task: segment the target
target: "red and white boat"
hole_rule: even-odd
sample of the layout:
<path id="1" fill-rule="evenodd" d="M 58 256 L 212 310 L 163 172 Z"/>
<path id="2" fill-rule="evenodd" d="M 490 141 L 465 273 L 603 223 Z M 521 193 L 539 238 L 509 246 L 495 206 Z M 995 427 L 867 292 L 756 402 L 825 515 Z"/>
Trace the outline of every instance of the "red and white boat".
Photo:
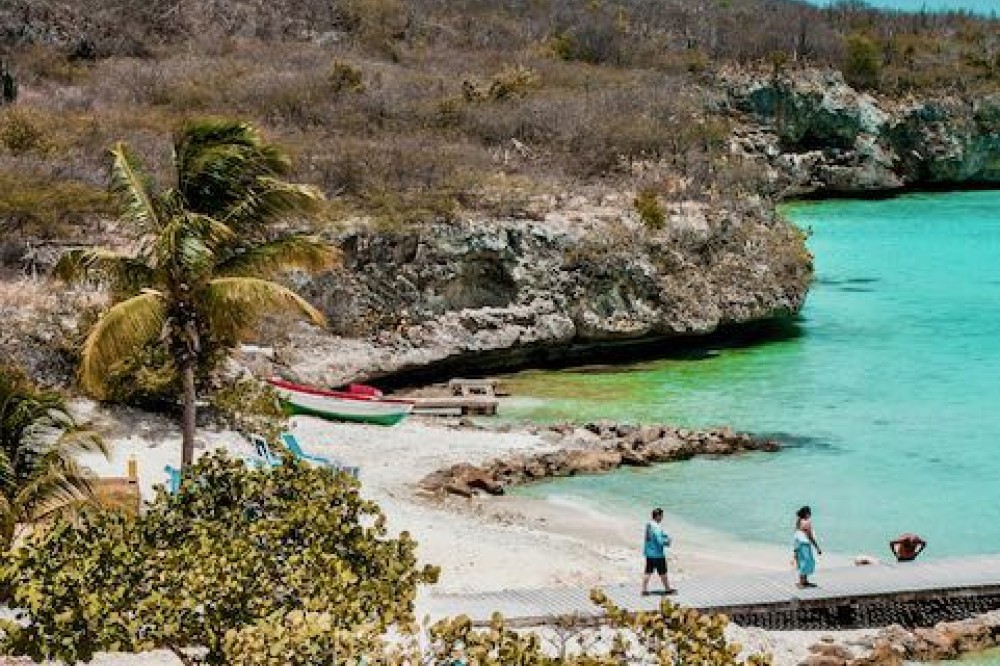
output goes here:
<path id="1" fill-rule="evenodd" d="M 380 390 L 368 386 L 353 384 L 348 387 L 348 391 L 334 391 L 297 384 L 276 378 L 268 380 L 278 393 L 284 411 L 288 414 L 306 414 L 328 419 L 386 425 L 396 425 L 412 412 L 414 406 L 411 401 L 383 398 Z"/>

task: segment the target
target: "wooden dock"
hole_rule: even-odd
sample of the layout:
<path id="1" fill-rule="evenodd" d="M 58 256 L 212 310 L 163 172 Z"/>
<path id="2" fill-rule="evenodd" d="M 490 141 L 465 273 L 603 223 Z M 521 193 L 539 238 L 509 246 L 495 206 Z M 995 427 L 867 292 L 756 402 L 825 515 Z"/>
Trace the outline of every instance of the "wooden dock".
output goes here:
<path id="1" fill-rule="evenodd" d="M 438 386 L 436 392 L 429 395 L 415 395 L 406 398 L 414 402 L 414 413 L 418 414 L 442 416 L 466 415 L 496 416 L 499 404 L 497 397 L 500 393 L 500 380 L 495 378 L 478 378 L 474 379 L 454 378 L 448 382 L 447 386 Z"/>
<path id="2" fill-rule="evenodd" d="M 418 414 L 441 415 L 472 415 L 493 416 L 497 414 L 499 401 L 494 398 L 467 396 L 420 397 L 406 398 L 414 402 L 414 413 Z"/>
<path id="3" fill-rule="evenodd" d="M 795 584 L 795 571 L 673 581 L 679 592 L 667 598 L 678 604 L 709 612 L 726 613 L 737 624 L 775 629 L 824 629 L 872 627 L 898 623 L 908 626 L 929 626 L 940 621 L 953 620 L 1000 608 L 1000 555 L 932 560 L 902 564 L 886 564 L 819 570 L 814 578 L 819 587 L 800 590 Z M 598 621 L 602 612 L 590 601 L 588 588 L 543 588 L 471 594 L 429 595 L 423 609 L 434 619 L 463 612 L 478 624 L 486 624 L 494 611 L 499 611 L 512 626 L 541 626 L 567 616 Z M 618 606 L 633 611 L 655 611 L 664 597 L 657 595 L 642 597 L 638 591 L 638 575 L 636 583 L 601 587 Z"/>

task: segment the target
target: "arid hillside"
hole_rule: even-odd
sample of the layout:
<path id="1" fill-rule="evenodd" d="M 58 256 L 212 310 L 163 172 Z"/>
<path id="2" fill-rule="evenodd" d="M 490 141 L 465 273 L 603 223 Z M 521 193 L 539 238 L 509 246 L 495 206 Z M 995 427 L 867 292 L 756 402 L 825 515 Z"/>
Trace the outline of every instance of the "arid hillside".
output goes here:
<path id="1" fill-rule="evenodd" d="M 318 218 L 300 222 L 345 249 L 345 274 L 326 276 L 304 286 L 344 338 L 367 341 L 364 353 L 338 339 L 330 346 L 351 357 L 336 374 L 299 368 L 331 382 L 526 346 L 557 348 L 612 340 L 695 334 L 798 310 L 812 272 L 802 237 L 774 216 L 773 203 L 782 197 L 948 185 L 976 185 L 999 181 L 996 90 L 1000 81 L 1000 22 L 961 15 L 885 14 L 848 1 L 824 10 L 785 0 L 601 0 L 345 0 L 274 3 L 257 0 L 79 1 L 7 0 L 0 5 L 3 104 L 0 115 L 0 262 L 10 276 L 22 271 L 43 273 L 65 245 L 125 243 L 107 192 L 107 149 L 124 140 L 161 180 L 169 175 L 171 135 L 186 118 L 232 116 L 250 121 L 293 155 L 296 180 L 317 185 L 329 199 Z M 66 317 L 49 319 L 60 328 L 76 326 Z"/>
<path id="2" fill-rule="evenodd" d="M 0 52 L 17 86 L 17 100 L 0 111 L 0 208 L 8 261 L 19 253 L 18 238 L 91 236 L 94 221 L 108 211 L 104 197 L 106 150 L 123 139 L 149 161 L 167 162 L 169 135 L 181 119 L 199 114 L 236 116 L 253 121 L 295 152 L 301 179 L 320 185 L 334 201 L 329 219 L 360 211 L 392 225 L 456 218 L 463 211 L 518 215 L 533 197 L 591 184 L 651 192 L 672 200 L 734 198 L 745 192 L 770 194 L 757 165 L 732 157 L 728 143 L 735 116 L 718 84 L 719 73 L 736 68 L 772 73 L 808 66 L 843 68 L 849 83 L 894 98 L 942 93 L 975 95 L 1000 83 L 1000 33 L 996 22 L 957 16 L 879 14 L 849 2 L 825 11 L 781 0 L 577 2 L 569 0 L 525 1 L 347 0 L 274 3 L 246 0 L 142 2 L 7 0 L 0 8 Z"/>

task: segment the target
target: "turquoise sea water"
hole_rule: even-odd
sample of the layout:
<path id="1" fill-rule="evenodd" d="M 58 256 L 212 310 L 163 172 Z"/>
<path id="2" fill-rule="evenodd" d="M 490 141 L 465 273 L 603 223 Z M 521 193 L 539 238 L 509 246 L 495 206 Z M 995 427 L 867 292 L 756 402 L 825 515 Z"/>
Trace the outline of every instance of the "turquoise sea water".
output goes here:
<path id="1" fill-rule="evenodd" d="M 1000 650 L 991 650 L 990 652 L 970 655 L 958 661 L 962 666 L 1000 666 Z M 940 662 L 943 664 L 946 662 Z"/>
<path id="2" fill-rule="evenodd" d="M 930 12 L 955 11 L 966 11 L 984 14 L 995 12 L 1000 13 L 1000 0 L 868 0 L 867 4 L 876 7 L 903 11 L 916 12 L 924 10 Z M 828 0 L 807 0 L 812 4 L 824 7 L 832 3 Z"/>
<path id="3" fill-rule="evenodd" d="M 1000 666 L 1000 650 L 991 650 L 990 652 L 970 655 L 958 661 L 963 666 Z"/>
<path id="4" fill-rule="evenodd" d="M 887 554 L 887 539 L 903 531 L 916 531 L 929 540 L 928 556 L 1000 552 L 1000 192 L 910 195 L 885 202 L 837 201 L 793 206 L 787 213 L 811 233 L 809 244 L 816 257 L 817 279 L 801 317 L 798 336 L 749 348 L 717 350 L 701 360 L 664 360 L 625 367 L 520 373 L 507 381 L 518 399 L 505 411 L 515 419 L 540 420 L 605 418 L 695 425 L 730 424 L 739 429 L 774 434 L 789 444 L 786 451 L 724 460 L 700 460 L 639 470 L 553 481 L 522 491 L 530 494 L 574 496 L 627 516 L 656 504 L 689 521 L 749 541 L 786 546 L 794 509 L 810 503 L 824 547 L 834 552 Z"/>

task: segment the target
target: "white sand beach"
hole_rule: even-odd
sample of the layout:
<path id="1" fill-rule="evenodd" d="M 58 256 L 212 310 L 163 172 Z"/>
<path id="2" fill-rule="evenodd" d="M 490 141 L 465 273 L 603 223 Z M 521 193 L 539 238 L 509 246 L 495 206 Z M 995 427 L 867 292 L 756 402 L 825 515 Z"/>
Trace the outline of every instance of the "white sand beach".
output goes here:
<path id="1" fill-rule="evenodd" d="M 421 561 L 441 566 L 440 592 L 468 592 L 557 585 L 587 586 L 636 580 L 641 561 L 636 535 L 643 525 L 600 513 L 585 505 L 514 497 L 439 500 L 421 496 L 416 485 L 429 472 L 460 462 L 480 463 L 513 452 L 545 452 L 556 448 L 538 436 L 525 432 L 504 433 L 448 426 L 446 420 L 410 420 L 392 428 L 329 422 L 309 417 L 295 417 L 291 428 L 307 451 L 361 466 L 362 493 L 378 502 L 389 519 L 390 531 L 408 530 L 418 541 Z M 127 409 L 103 410 L 82 402 L 77 409 L 107 431 L 112 448 L 110 460 L 90 454 L 81 460 L 100 476 L 124 476 L 129 456 L 137 457 L 142 497 L 152 498 L 154 485 L 165 481 L 164 465 L 178 465 L 181 439 L 174 423 L 162 417 Z M 667 521 L 676 544 L 671 561 L 673 579 L 728 573 L 790 569 L 788 553 L 783 549 L 743 544 L 668 516 Z M 736 630 L 741 642 L 787 656 L 776 663 L 796 663 L 819 635 L 802 632 L 771 634 L 757 630 Z M 200 429 L 197 453 L 223 447 L 235 455 L 251 456 L 251 447 L 238 434 Z M 162 663 L 173 663 L 169 654 Z M 847 558 L 833 558 L 842 564 Z"/>

